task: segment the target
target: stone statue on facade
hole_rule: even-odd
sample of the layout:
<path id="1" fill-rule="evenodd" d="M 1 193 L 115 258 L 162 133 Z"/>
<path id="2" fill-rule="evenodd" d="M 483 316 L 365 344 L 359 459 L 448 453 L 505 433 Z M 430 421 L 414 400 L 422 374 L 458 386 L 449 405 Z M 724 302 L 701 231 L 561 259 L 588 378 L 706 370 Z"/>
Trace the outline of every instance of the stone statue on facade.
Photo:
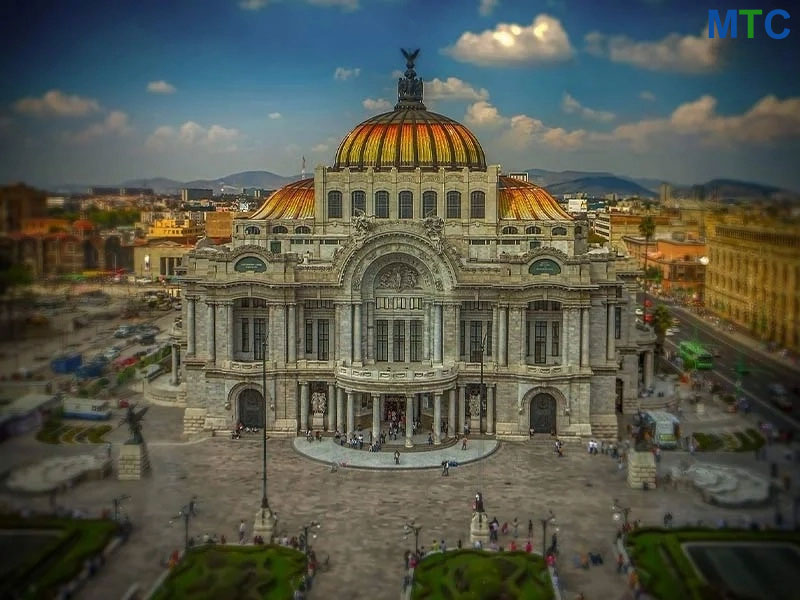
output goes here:
<path id="1" fill-rule="evenodd" d="M 359 236 L 363 236 L 370 232 L 371 226 L 371 222 L 362 209 L 355 209 L 352 219 L 352 225 L 356 235 Z"/>
<path id="2" fill-rule="evenodd" d="M 480 415 L 480 403 L 481 399 L 479 391 L 473 391 L 469 397 L 469 401 L 470 415 L 474 417 Z"/>
<path id="3" fill-rule="evenodd" d="M 408 108 L 425 108 L 422 103 L 423 97 L 423 84 L 422 80 L 418 78 L 414 69 L 416 60 L 420 50 L 413 50 L 400 49 L 406 60 L 406 69 L 402 77 L 398 79 L 398 107 L 404 105 Z"/>
<path id="4" fill-rule="evenodd" d="M 405 289 L 412 289 L 416 287 L 419 275 L 415 270 L 410 267 L 403 265 L 395 265 L 381 273 L 379 280 L 379 287 L 393 289 L 399 292 Z"/>
<path id="5" fill-rule="evenodd" d="M 326 394 L 323 392 L 313 392 L 311 399 L 312 414 L 318 415 L 325 414 L 326 410 Z"/>
<path id="6" fill-rule="evenodd" d="M 424 218 L 423 224 L 427 235 L 433 244 L 438 254 L 443 251 L 444 220 L 441 217 L 433 215 L 429 215 Z"/>

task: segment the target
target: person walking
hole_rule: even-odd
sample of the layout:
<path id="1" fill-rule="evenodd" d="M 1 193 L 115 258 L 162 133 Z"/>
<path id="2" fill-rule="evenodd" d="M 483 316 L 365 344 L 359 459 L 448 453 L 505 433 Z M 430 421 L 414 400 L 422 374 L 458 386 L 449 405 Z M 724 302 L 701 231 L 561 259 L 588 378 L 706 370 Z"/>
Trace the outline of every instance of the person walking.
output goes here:
<path id="1" fill-rule="evenodd" d="M 530 518 L 528 524 L 528 538 L 531 539 L 533 538 L 533 522 Z"/>
<path id="2" fill-rule="evenodd" d="M 518 533 L 519 523 L 516 517 L 515 517 L 512 523 L 513 531 L 513 538 L 517 539 L 518 537 Z"/>
<path id="3" fill-rule="evenodd" d="M 465 436 L 463 439 L 462 437 L 462 442 L 461 449 L 462 451 L 466 451 L 467 449 L 467 439 Z"/>

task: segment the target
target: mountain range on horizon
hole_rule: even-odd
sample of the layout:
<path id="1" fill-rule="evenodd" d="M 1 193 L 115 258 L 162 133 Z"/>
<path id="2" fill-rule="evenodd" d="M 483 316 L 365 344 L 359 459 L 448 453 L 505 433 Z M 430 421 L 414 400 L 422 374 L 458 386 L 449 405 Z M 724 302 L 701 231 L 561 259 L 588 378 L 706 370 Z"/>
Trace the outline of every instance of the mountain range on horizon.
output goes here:
<path id="1" fill-rule="evenodd" d="M 636 196 L 647 198 L 658 198 L 662 181 L 657 179 L 622 176 L 609 172 L 579 171 L 575 170 L 557 171 L 533 168 L 525 171 L 528 175 L 529 181 L 547 189 L 552 195 L 561 196 L 566 194 L 585 193 L 591 196 L 601 197 L 613 193 L 623 197 Z M 183 181 L 162 177 L 130 179 L 108 187 L 140 187 L 151 188 L 158 194 L 178 194 L 181 188 L 209 188 L 218 194 L 223 191 L 235 194 L 245 188 L 277 189 L 300 178 L 299 174 L 287 177 L 263 170 L 234 173 L 215 179 L 201 179 Z M 717 198 L 721 200 L 765 200 L 787 198 L 800 200 L 800 196 L 797 192 L 759 183 L 718 178 L 699 184 L 704 190 L 705 199 Z M 61 184 L 42 187 L 53 193 L 83 193 L 100 184 Z M 692 197 L 697 185 L 671 184 L 674 197 Z"/>

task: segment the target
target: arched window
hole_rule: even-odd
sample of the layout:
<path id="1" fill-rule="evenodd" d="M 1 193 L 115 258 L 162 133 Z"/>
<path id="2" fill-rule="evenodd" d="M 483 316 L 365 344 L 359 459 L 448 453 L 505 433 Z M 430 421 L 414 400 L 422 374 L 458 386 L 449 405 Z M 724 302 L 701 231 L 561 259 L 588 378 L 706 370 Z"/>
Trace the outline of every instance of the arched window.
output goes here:
<path id="1" fill-rule="evenodd" d="M 309 227 L 305 226 L 299 226 L 295 228 L 295 233 L 298 234 L 309 234 L 311 233 L 311 229 Z"/>
<path id="2" fill-rule="evenodd" d="M 446 218 L 451 219 L 461 219 L 461 194 L 457 191 L 448 191 L 446 197 Z"/>
<path id="3" fill-rule="evenodd" d="M 425 191 L 422 195 L 422 217 L 426 218 L 430 216 L 437 216 L 437 195 L 435 191 Z"/>
<path id="4" fill-rule="evenodd" d="M 342 193 L 339 191 L 330 191 L 328 194 L 328 219 L 337 219 L 342 218 Z"/>
<path id="5" fill-rule="evenodd" d="M 356 190 L 351 193 L 352 214 L 355 216 L 358 210 L 365 214 L 366 214 L 366 193 L 361 190 Z"/>
<path id="6" fill-rule="evenodd" d="M 256 226 L 249 226 L 245 228 L 245 234 L 248 235 L 256 235 L 260 234 L 260 228 Z"/>
<path id="7" fill-rule="evenodd" d="M 276 226 L 272 228 L 272 233 L 277 234 L 283 234 L 288 233 L 288 229 L 284 226 Z"/>
<path id="8" fill-rule="evenodd" d="M 408 219 L 413 218 L 413 193 L 409 191 L 400 191 L 398 198 L 398 218 L 403 219 Z"/>
<path id="9" fill-rule="evenodd" d="M 507 235 L 514 235 L 518 234 L 518 229 L 515 227 L 511 226 L 507 226 L 502 229 L 502 234 Z"/>
<path id="10" fill-rule="evenodd" d="M 536 226 L 531 226 L 526 228 L 525 233 L 530 235 L 535 234 L 541 234 L 542 232 L 540 228 Z"/>
<path id="11" fill-rule="evenodd" d="M 389 193 L 386 191 L 377 191 L 375 194 L 375 216 L 378 218 L 389 218 Z"/>
<path id="12" fill-rule="evenodd" d="M 473 191 L 470 196 L 470 218 L 475 219 L 485 219 L 485 193 L 482 191 Z"/>
<path id="13" fill-rule="evenodd" d="M 552 235 L 555 236 L 563 236 L 567 234 L 566 228 L 562 227 L 554 227 L 552 230 Z"/>

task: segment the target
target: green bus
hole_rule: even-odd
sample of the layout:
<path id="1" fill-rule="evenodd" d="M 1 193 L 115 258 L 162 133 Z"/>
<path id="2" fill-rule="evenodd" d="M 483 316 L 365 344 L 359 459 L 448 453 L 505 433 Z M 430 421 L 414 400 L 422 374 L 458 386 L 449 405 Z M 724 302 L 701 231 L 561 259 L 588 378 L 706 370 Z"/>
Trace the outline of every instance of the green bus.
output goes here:
<path id="1" fill-rule="evenodd" d="M 703 347 L 699 342 L 691 341 L 682 341 L 679 345 L 679 355 L 683 361 L 684 369 L 711 370 L 713 367 L 713 355 Z"/>

